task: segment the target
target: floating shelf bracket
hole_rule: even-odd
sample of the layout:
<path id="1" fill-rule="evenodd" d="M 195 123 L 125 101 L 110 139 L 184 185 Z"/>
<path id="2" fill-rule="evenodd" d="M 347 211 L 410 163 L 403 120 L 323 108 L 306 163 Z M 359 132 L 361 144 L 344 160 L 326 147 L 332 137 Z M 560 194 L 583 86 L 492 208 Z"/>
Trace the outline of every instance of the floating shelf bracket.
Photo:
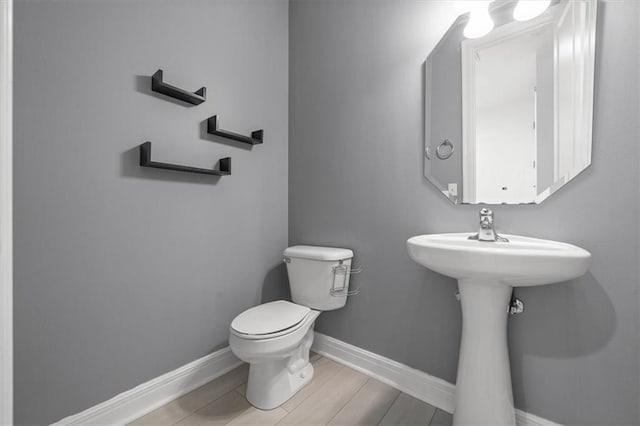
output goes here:
<path id="1" fill-rule="evenodd" d="M 152 91 L 157 92 L 194 105 L 198 105 L 202 103 L 206 100 L 206 87 L 203 87 L 193 93 L 187 91 L 164 82 L 163 79 L 163 70 L 159 69 L 152 77 Z"/>
<path id="2" fill-rule="evenodd" d="M 231 157 L 226 157 L 219 160 L 219 170 L 212 170 L 180 165 L 157 162 L 151 160 L 151 142 L 148 141 L 140 145 L 140 157 L 139 162 L 141 167 L 147 167 L 170 170 L 179 171 L 202 174 L 221 176 L 231 175 Z"/>
<path id="3" fill-rule="evenodd" d="M 219 115 L 215 115 L 207 119 L 207 133 L 234 140 L 244 143 L 252 145 L 261 144 L 263 143 L 263 129 L 257 130 L 252 132 L 250 137 L 227 131 L 219 129 Z"/>

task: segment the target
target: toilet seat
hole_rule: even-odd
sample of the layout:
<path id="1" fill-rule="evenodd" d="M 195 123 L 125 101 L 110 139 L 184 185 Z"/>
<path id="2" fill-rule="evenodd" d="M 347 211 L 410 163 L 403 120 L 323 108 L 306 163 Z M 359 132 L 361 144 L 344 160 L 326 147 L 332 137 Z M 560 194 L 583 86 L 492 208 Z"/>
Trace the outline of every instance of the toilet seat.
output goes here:
<path id="1" fill-rule="evenodd" d="M 231 333 L 240 338 L 254 340 L 268 339 L 292 333 L 304 325 L 312 309 L 307 307 L 286 301 L 281 300 L 263 304 L 249 309 L 238 315 L 232 322 L 230 328 Z"/>

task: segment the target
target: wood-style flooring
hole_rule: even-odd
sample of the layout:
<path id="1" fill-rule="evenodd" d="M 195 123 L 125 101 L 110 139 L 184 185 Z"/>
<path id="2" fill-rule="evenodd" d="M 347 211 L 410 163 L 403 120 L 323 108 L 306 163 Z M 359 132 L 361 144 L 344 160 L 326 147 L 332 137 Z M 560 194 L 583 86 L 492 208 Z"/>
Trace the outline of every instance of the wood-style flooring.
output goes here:
<path id="1" fill-rule="evenodd" d="M 277 425 L 400 425 L 445 426 L 452 424 L 451 415 L 354 370 L 319 355 L 314 355 L 311 360 L 315 370 L 312 381 L 281 406 L 272 410 L 264 411 L 252 407 L 244 397 L 249 366 L 244 365 L 169 403 L 134 421 L 130 425 Z"/>

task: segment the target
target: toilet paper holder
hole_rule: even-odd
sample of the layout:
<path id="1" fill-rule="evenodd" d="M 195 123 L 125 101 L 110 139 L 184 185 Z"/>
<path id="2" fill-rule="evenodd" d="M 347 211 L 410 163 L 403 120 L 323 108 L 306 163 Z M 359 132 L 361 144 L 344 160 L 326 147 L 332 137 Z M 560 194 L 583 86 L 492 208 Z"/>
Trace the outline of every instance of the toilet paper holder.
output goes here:
<path id="1" fill-rule="evenodd" d="M 360 291 L 360 288 L 348 291 L 348 283 L 350 275 L 355 275 L 361 273 L 363 269 L 361 265 L 351 269 L 351 265 L 341 262 L 332 268 L 333 274 L 333 283 L 330 292 L 331 295 L 336 297 L 357 295 Z"/>

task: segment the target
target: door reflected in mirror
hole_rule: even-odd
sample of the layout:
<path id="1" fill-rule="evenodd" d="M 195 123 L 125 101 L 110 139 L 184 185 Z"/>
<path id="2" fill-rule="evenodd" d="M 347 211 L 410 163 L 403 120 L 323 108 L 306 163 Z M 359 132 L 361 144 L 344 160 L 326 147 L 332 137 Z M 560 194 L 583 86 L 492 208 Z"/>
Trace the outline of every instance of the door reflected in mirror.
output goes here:
<path id="1" fill-rule="evenodd" d="M 468 16 L 459 17 L 426 60 L 426 109 L 425 176 L 454 203 L 523 204 L 541 202 L 591 164 L 591 142 L 595 45 L 596 1 L 584 0 L 571 1 L 565 0 L 553 4 L 546 12 L 536 18 L 522 22 L 513 20 L 513 12 L 516 2 L 494 2 L 490 12 L 496 28 L 481 38 L 465 39 L 463 32 Z"/>

